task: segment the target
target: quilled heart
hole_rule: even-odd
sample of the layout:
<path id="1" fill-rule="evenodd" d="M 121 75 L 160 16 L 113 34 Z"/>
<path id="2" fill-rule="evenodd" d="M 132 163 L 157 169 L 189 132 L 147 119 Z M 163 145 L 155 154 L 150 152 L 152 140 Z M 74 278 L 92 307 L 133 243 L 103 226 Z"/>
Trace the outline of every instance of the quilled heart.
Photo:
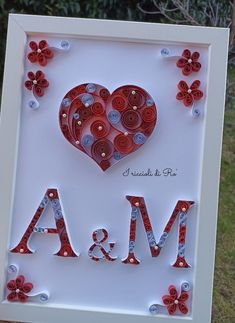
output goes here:
<path id="1" fill-rule="evenodd" d="M 119 161 L 124 157 L 137 150 L 143 145 L 153 132 L 157 119 L 157 112 L 155 103 L 151 96 L 143 89 L 134 85 L 128 85 L 122 86 L 115 90 L 112 94 L 102 85 L 90 83 L 86 83 L 77 86 L 70 90 L 64 97 L 60 106 L 59 117 L 60 126 L 63 134 L 70 143 L 93 159 L 101 168 L 104 171 Z"/>

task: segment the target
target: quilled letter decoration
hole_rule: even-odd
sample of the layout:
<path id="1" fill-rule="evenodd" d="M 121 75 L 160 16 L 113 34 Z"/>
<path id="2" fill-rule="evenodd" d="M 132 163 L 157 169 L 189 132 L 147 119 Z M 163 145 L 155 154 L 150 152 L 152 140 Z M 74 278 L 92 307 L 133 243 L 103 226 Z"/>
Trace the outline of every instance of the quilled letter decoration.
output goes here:
<path id="1" fill-rule="evenodd" d="M 143 89 L 134 85 L 128 85 L 120 87 L 111 94 L 103 85 L 87 83 L 78 86 L 69 91 L 64 97 L 61 104 L 59 114 L 60 126 L 64 136 L 72 145 L 92 158 L 100 167 L 104 171 L 116 163 L 121 159 L 140 148 L 151 135 L 155 127 L 157 119 L 157 112 L 155 103 L 151 96 Z"/>
<path id="2" fill-rule="evenodd" d="M 176 287 L 173 285 L 169 285 L 168 290 L 169 294 L 163 296 L 162 299 L 163 304 L 152 304 L 149 308 L 150 313 L 154 315 L 154 314 L 158 314 L 163 311 L 166 307 L 166 309 L 169 315 L 187 315 L 189 311 L 187 304 L 186 304 L 189 299 L 190 295 L 189 293 L 191 288 L 189 282 L 184 281 L 181 285 L 180 293 L 178 293 Z"/>
<path id="3" fill-rule="evenodd" d="M 179 230 L 178 245 L 178 251 L 177 258 L 175 262 L 172 266 L 178 268 L 186 268 L 190 267 L 185 258 L 185 250 L 186 228 L 187 213 L 190 208 L 194 203 L 193 201 L 178 201 L 169 220 L 165 226 L 163 234 L 161 235 L 158 244 L 156 241 L 150 220 L 148 214 L 144 198 L 135 196 L 126 196 L 127 200 L 130 202 L 132 210 L 131 213 L 130 232 L 129 237 L 129 251 L 128 255 L 126 259 L 121 261 L 126 264 L 138 265 L 140 262 L 136 257 L 134 253 L 136 237 L 136 225 L 138 218 L 142 218 L 148 241 L 150 250 L 152 257 L 158 257 L 166 241 L 174 223 L 178 216 L 179 222 L 178 226 Z"/>
<path id="4" fill-rule="evenodd" d="M 57 256 L 66 257 L 78 257 L 73 250 L 70 242 L 65 223 L 62 211 L 60 200 L 57 189 L 48 189 L 38 208 L 31 221 L 23 236 L 17 246 L 10 251 L 14 253 L 29 254 L 35 253 L 29 249 L 28 243 L 30 238 L 33 233 L 54 234 L 58 234 L 61 243 L 60 250 L 56 254 Z M 36 225 L 46 209 L 49 205 L 50 203 L 53 210 L 56 226 L 56 228 L 47 228 L 37 227 Z"/>
<path id="5" fill-rule="evenodd" d="M 114 247 L 115 243 L 111 242 L 112 243 L 108 243 L 108 247 L 106 249 L 106 247 L 102 245 L 108 238 L 108 234 L 107 230 L 103 229 L 97 229 L 97 230 L 93 232 L 92 236 L 94 243 L 89 249 L 88 254 L 91 259 L 95 261 L 102 261 L 106 260 L 110 261 L 114 261 L 118 258 L 114 257 L 111 257 L 110 254 L 112 251 Z M 97 254 L 97 249 L 100 255 L 98 257 Z"/>
<path id="6" fill-rule="evenodd" d="M 17 265 L 11 264 L 8 268 L 8 280 L 6 285 L 7 295 L 7 300 L 10 302 L 16 302 L 25 303 L 29 301 L 35 300 L 37 301 L 46 302 L 49 298 L 49 293 L 47 292 L 32 293 L 34 286 L 31 282 L 27 282 L 25 276 L 21 275 L 19 275 L 19 269 Z"/>

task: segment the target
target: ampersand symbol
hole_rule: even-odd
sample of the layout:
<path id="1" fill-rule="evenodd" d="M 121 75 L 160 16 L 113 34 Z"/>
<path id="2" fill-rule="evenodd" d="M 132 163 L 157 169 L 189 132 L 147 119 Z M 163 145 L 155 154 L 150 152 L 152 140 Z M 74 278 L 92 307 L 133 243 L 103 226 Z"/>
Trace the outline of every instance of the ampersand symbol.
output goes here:
<path id="1" fill-rule="evenodd" d="M 103 244 L 108 238 L 108 232 L 104 229 L 98 229 L 93 232 L 92 236 L 94 243 L 89 249 L 88 254 L 91 259 L 95 261 L 106 260 L 110 261 L 114 261 L 118 258 L 116 257 L 111 257 L 110 254 L 115 244 L 116 243 L 108 243 L 109 247 L 109 249 L 107 250 L 102 246 L 102 242 Z M 95 249 L 99 251 L 100 255 L 95 255 Z"/>

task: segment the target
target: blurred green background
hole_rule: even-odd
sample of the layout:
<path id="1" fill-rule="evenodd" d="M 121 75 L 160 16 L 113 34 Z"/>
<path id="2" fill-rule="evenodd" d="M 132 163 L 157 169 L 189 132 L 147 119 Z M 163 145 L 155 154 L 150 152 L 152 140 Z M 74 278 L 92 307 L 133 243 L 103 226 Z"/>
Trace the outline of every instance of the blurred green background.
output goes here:
<path id="1" fill-rule="evenodd" d="M 235 227 L 235 136 L 235 34 L 235 0 L 168 0 L 163 1 L 153 0 L 138 1 L 130 0 L 82 0 L 78 1 L 68 0 L 62 0 L 58 1 L 50 0 L 45 1 L 29 0 L 8 1 L 0 0 L 0 86 L 2 82 L 4 62 L 7 22 L 9 13 L 20 13 L 77 17 L 83 17 L 109 19 L 144 21 L 151 22 L 172 23 L 224 27 L 230 28 L 230 38 L 226 105 L 221 177 L 219 211 L 217 241 L 216 260 L 214 284 L 212 320 L 213 323 L 235 323 L 235 245 L 234 241 Z"/>

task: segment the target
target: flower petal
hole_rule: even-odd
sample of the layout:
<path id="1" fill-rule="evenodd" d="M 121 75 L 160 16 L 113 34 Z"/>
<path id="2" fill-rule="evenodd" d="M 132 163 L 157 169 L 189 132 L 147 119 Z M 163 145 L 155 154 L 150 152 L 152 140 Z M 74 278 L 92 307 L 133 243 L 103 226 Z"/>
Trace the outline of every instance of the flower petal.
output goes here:
<path id="1" fill-rule="evenodd" d="M 179 302 L 185 302 L 188 298 L 189 296 L 187 292 L 183 291 L 182 291 L 179 298 L 178 297 Z"/>
<path id="2" fill-rule="evenodd" d="M 178 92 L 176 96 L 177 101 L 178 100 L 182 100 L 186 97 L 187 93 L 188 92 Z"/>
<path id="3" fill-rule="evenodd" d="M 31 283 L 25 283 L 21 289 L 22 292 L 25 293 L 29 293 L 33 288 L 33 284 Z"/>
<path id="4" fill-rule="evenodd" d="M 34 79 L 35 81 L 35 75 L 31 70 L 29 73 L 28 71 L 28 75 L 27 73 L 29 79 L 33 81 Z"/>
<path id="5" fill-rule="evenodd" d="M 193 95 L 194 100 L 200 100 L 203 96 L 203 92 L 199 90 L 193 90 L 192 93 L 192 97 Z"/>
<path id="6" fill-rule="evenodd" d="M 174 299 L 175 301 L 174 297 L 173 297 L 169 295 L 164 295 L 162 298 L 162 300 L 165 306 L 166 305 L 167 306 L 174 303 Z"/>
<path id="7" fill-rule="evenodd" d="M 35 85 L 33 89 L 34 94 L 37 96 L 42 97 L 44 95 L 44 91 L 40 86 L 36 85 Z"/>
<path id="8" fill-rule="evenodd" d="M 36 52 L 30 52 L 27 57 L 28 57 L 28 58 L 31 63 L 35 63 L 36 62 L 38 57 L 36 56 L 38 56 Z"/>
<path id="9" fill-rule="evenodd" d="M 188 309 L 186 305 L 184 305 L 186 304 L 182 302 L 178 302 L 180 303 L 178 304 L 180 312 L 185 315 L 188 313 Z"/>
<path id="10" fill-rule="evenodd" d="M 196 80 L 191 84 L 190 88 L 191 90 L 195 90 L 198 89 L 199 85 L 200 87 L 201 82 L 198 80 Z"/>
<path id="11" fill-rule="evenodd" d="M 38 81 L 44 79 L 45 75 L 42 71 L 38 70 L 35 75 L 35 79 Z"/>
<path id="12" fill-rule="evenodd" d="M 17 293 L 16 292 L 12 292 L 7 296 L 7 300 L 11 302 L 18 300 L 17 299 Z"/>
<path id="13" fill-rule="evenodd" d="M 189 49 L 185 49 L 182 54 L 182 57 L 186 58 L 187 60 L 191 58 L 191 51 Z"/>
<path id="14" fill-rule="evenodd" d="M 32 40 L 29 44 L 29 46 L 33 51 L 37 51 L 38 47 L 37 43 L 33 41 Z"/>
<path id="15" fill-rule="evenodd" d="M 49 82 L 45 79 L 42 79 L 38 81 L 38 85 L 41 87 L 44 87 L 45 88 L 49 86 Z"/>
<path id="16" fill-rule="evenodd" d="M 187 95 L 183 101 L 184 105 L 187 107 L 191 106 L 193 102 L 193 96 L 191 94 L 187 94 Z"/>
<path id="17" fill-rule="evenodd" d="M 18 295 L 18 300 L 23 303 L 25 303 L 27 300 L 28 298 L 29 297 L 22 292 L 19 292 Z"/>
<path id="18" fill-rule="evenodd" d="M 8 289 L 13 291 L 17 289 L 16 282 L 15 280 L 11 280 L 7 283 L 7 287 Z"/>
<path id="19" fill-rule="evenodd" d="M 49 48 L 45 48 L 47 49 L 42 50 L 42 52 L 46 58 L 51 59 L 54 55 L 52 51 L 52 50 L 49 49 Z"/>
<path id="20" fill-rule="evenodd" d="M 167 307 L 167 308 L 169 315 L 173 315 L 175 312 L 177 308 L 177 305 L 176 304 L 172 304 L 168 306 Z"/>
<path id="21" fill-rule="evenodd" d="M 176 287 L 174 285 L 170 285 L 168 289 L 170 296 L 172 296 L 174 300 L 176 299 L 178 294 L 177 291 Z"/>
<path id="22" fill-rule="evenodd" d="M 25 86 L 28 90 L 32 90 L 33 84 L 33 82 L 29 80 L 25 81 Z"/>
<path id="23" fill-rule="evenodd" d="M 41 50 L 46 48 L 47 46 L 48 48 L 48 44 L 46 40 L 41 40 L 39 43 L 39 49 L 41 49 Z"/>
<path id="24" fill-rule="evenodd" d="M 186 82 L 182 80 L 178 83 L 178 89 L 183 92 L 187 92 L 189 88 Z"/>
<path id="25" fill-rule="evenodd" d="M 41 54 L 38 54 L 38 61 L 41 66 L 46 66 L 47 62 L 47 60 L 43 53 L 39 53 Z"/>
<path id="26" fill-rule="evenodd" d="M 187 76 L 191 74 L 192 72 L 192 65 L 188 63 L 188 64 L 185 65 L 182 71 L 183 75 Z"/>
<path id="27" fill-rule="evenodd" d="M 23 275 L 21 275 L 17 277 L 16 280 L 16 284 L 17 288 L 22 288 L 24 283 L 25 279 Z"/>
<path id="28" fill-rule="evenodd" d="M 186 60 L 188 59 L 186 59 L 182 57 L 182 58 L 179 59 L 176 64 L 178 66 L 176 67 L 182 68 L 186 65 L 188 61 Z"/>
<path id="29" fill-rule="evenodd" d="M 192 62 L 191 67 L 192 65 L 192 69 L 194 72 L 198 72 L 201 68 L 201 64 L 198 62 Z"/>
<path id="30" fill-rule="evenodd" d="M 200 55 L 200 53 L 198 52 L 194 52 L 191 57 L 192 61 L 195 62 L 199 59 Z"/>

